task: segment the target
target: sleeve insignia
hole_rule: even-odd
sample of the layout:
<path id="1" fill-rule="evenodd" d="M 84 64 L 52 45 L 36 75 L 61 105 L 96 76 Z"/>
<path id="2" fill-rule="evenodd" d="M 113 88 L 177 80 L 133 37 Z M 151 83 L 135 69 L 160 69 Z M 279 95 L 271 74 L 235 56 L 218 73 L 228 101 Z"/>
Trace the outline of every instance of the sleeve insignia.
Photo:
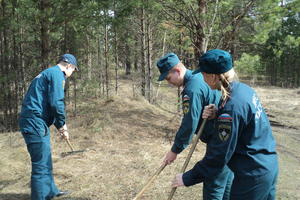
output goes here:
<path id="1" fill-rule="evenodd" d="M 183 113 L 184 115 L 188 113 L 189 111 L 189 99 L 190 99 L 188 95 L 184 95 L 182 99 L 183 103 L 182 104 Z"/>
<path id="2" fill-rule="evenodd" d="M 220 117 L 217 118 L 218 124 L 218 133 L 219 139 L 223 142 L 227 141 L 230 136 L 232 127 L 232 118 L 229 114 L 225 113 L 222 114 L 218 116 Z"/>
<path id="3" fill-rule="evenodd" d="M 189 99 L 190 99 L 188 95 L 184 95 L 182 100 L 184 101 L 182 102 L 189 101 Z"/>

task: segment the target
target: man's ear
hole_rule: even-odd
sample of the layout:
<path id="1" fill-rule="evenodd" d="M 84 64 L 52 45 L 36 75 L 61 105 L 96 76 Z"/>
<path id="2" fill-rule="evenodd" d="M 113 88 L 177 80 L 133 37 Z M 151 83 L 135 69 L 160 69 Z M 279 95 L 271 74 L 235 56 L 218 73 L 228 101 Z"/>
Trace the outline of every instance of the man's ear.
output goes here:
<path id="1" fill-rule="evenodd" d="M 175 67 L 173 68 L 174 72 L 177 72 L 180 76 L 182 72 L 180 69 L 180 68 Z"/>

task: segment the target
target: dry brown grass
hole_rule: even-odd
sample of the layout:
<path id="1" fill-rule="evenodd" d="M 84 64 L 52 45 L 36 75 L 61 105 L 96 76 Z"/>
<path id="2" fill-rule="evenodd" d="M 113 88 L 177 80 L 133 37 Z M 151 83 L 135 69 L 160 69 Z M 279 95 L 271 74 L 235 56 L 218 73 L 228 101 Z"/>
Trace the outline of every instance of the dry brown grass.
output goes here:
<path id="1" fill-rule="evenodd" d="M 163 98 L 159 95 L 159 106 L 150 104 L 137 95 L 133 96 L 131 80 L 123 80 L 121 83 L 120 94 L 108 100 L 100 99 L 91 99 L 78 105 L 78 113 L 76 117 L 69 116 L 69 129 L 72 136 L 71 141 L 76 150 L 89 149 L 83 153 L 62 157 L 60 153 L 69 151 L 68 145 L 57 137 L 53 128 L 52 131 L 52 143 L 55 180 L 59 188 L 71 190 L 73 194 L 61 199 L 70 200 L 122 200 L 133 199 L 153 173 L 158 169 L 165 154 L 171 147 L 170 138 L 174 136 L 180 122 L 179 117 L 173 117 L 176 110 L 176 89 L 163 86 L 159 90 L 164 92 Z M 276 88 L 256 88 L 264 104 L 269 109 L 271 114 L 275 116 L 273 120 L 279 121 L 286 125 L 295 127 L 299 129 L 274 127 L 274 134 L 277 140 L 280 163 L 280 172 L 278 184 L 278 199 L 300 199 L 298 192 L 300 188 L 299 130 L 300 126 L 299 120 L 299 94 L 295 96 L 296 90 L 291 90 Z M 0 199 L 7 200 L 29 200 L 30 160 L 20 133 L 0 134 L 0 167 Z M 178 158 L 175 163 L 165 169 L 154 182 L 151 188 L 145 192 L 143 199 L 158 200 L 166 199 L 170 190 L 170 181 L 180 169 L 188 152 L 186 149 Z M 173 199 L 201 199 L 201 184 L 188 188 L 179 188 Z M 203 144 L 199 144 L 188 168 L 192 167 L 194 163 L 201 159 L 205 150 Z M 287 98 L 291 93 L 294 98 Z"/>
<path id="2" fill-rule="evenodd" d="M 278 199 L 300 199 L 300 195 L 298 191 L 300 190 L 300 143 L 300 94 L 299 89 L 286 89 L 274 87 L 265 87 L 263 88 L 259 87 L 255 89 L 259 94 L 264 105 L 270 113 L 270 120 L 278 122 L 285 127 L 277 126 L 273 126 L 273 132 L 277 142 L 277 148 L 279 156 L 280 173 L 278 180 Z"/>

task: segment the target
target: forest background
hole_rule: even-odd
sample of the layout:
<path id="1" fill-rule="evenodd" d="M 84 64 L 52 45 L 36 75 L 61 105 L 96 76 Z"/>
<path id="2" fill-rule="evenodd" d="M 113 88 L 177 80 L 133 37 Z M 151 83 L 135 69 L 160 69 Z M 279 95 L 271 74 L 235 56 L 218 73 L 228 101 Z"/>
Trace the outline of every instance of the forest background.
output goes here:
<path id="1" fill-rule="evenodd" d="M 59 56 L 65 53 L 73 53 L 78 59 L 80 71 L 73 74 L 66 84 L 67 123 L 70 133 L 70 140 L 76 150 L 86 150 L 82 153 L 63 157 L 63 153 L 70 151 L 65 141 L 59 139 L 53 126 L 51 128 L 51 142 L 55 181 L 59 188 L 72 191 L 71 195 L 61 199 L 84 200 L 114 199 L 119 200 L 133 199 L 150 177 L 160 165 L 164 155 L 170 148 L 181 120 L 180 99 L 180 89 L 172 87 L 165 82 L 157 82 L 159 73 L 155 65 L 157 60 L 167 52 L 175 52 L 189 69 L 196 69 L 199 56 L 209 49 L 220 48 L 231 52 L 234 58 L 234 65 L 242 82 L 250 84 L 257 92 L 268 115 L 277 144 L 280 170 L 277 187 L 277 200 L 300 199 L 300 145 L 300 77 L 300 0 L 0 0 L 0 167 L 0 200 L 30 200 L 30 158 L 22 136 L 18 130 L 17 120 L 23 98 L 32 79 L 44 69 L 55 64 Z M 170 190 L 170 182 L 180 170 L 189 151 L 185 149 L 171 166 L 166 167 L 150 188 L 145 193 L 142 199 L 166 199 Z M 197 185 L 193 187 L 178 189 L 173 199 L 201 199 L 202 186 Z M 188 170 L 205 155 L 205 145 L 199 142 L 188 167 Z"/>
<path id="2" fill-rule="evenodd" d="M 159 87 L 157 80 L 158 71 L 155 66 L 157 59 L 168 52 L 174 52 L 178 54 L 186 66 L 192 69 L 197 68 L 197 59 L 205 52 L 210 49 L 218 48 L 230 51 L 234 58 L 235 69 L 243 76 L 248 76 L 252 80 L 282 87 L 299 87 L 300 83 L 300 14 L 300 0 L 294 0 L 178 0 L 29 0 L 0 0 L 0 131 L 17 131 L 17 118 L 20 107 L 21 101 L 31 80 L 42 70 L 56 63 L 58 56 L 65 53 L 72 53 L 78 58 L 80 71 L 67 82 L 66 98 L 68 103 L 72 102 L 73 110 L 76 115 L 76 103 L 80 97 L 91 96 L 98 98 L 107 98 L 118 93 L 120 75 L 125 74 L 133 81 L 133 92 L 142 96 L 151 103 L 155 103 L 156 93 L 155 86 Z"/>

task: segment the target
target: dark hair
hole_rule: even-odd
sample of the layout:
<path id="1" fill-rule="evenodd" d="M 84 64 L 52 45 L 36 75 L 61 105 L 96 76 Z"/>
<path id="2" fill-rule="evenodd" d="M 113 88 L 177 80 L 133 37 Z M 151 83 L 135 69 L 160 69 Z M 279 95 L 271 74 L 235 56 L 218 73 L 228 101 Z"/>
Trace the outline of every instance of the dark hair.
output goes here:
<path id="1" fill-rule="evenodd" d="M 60 61 L 56 64 L 60 64 L 65 67 L 70 63 L 68 63 L 64 61 Z"/>

